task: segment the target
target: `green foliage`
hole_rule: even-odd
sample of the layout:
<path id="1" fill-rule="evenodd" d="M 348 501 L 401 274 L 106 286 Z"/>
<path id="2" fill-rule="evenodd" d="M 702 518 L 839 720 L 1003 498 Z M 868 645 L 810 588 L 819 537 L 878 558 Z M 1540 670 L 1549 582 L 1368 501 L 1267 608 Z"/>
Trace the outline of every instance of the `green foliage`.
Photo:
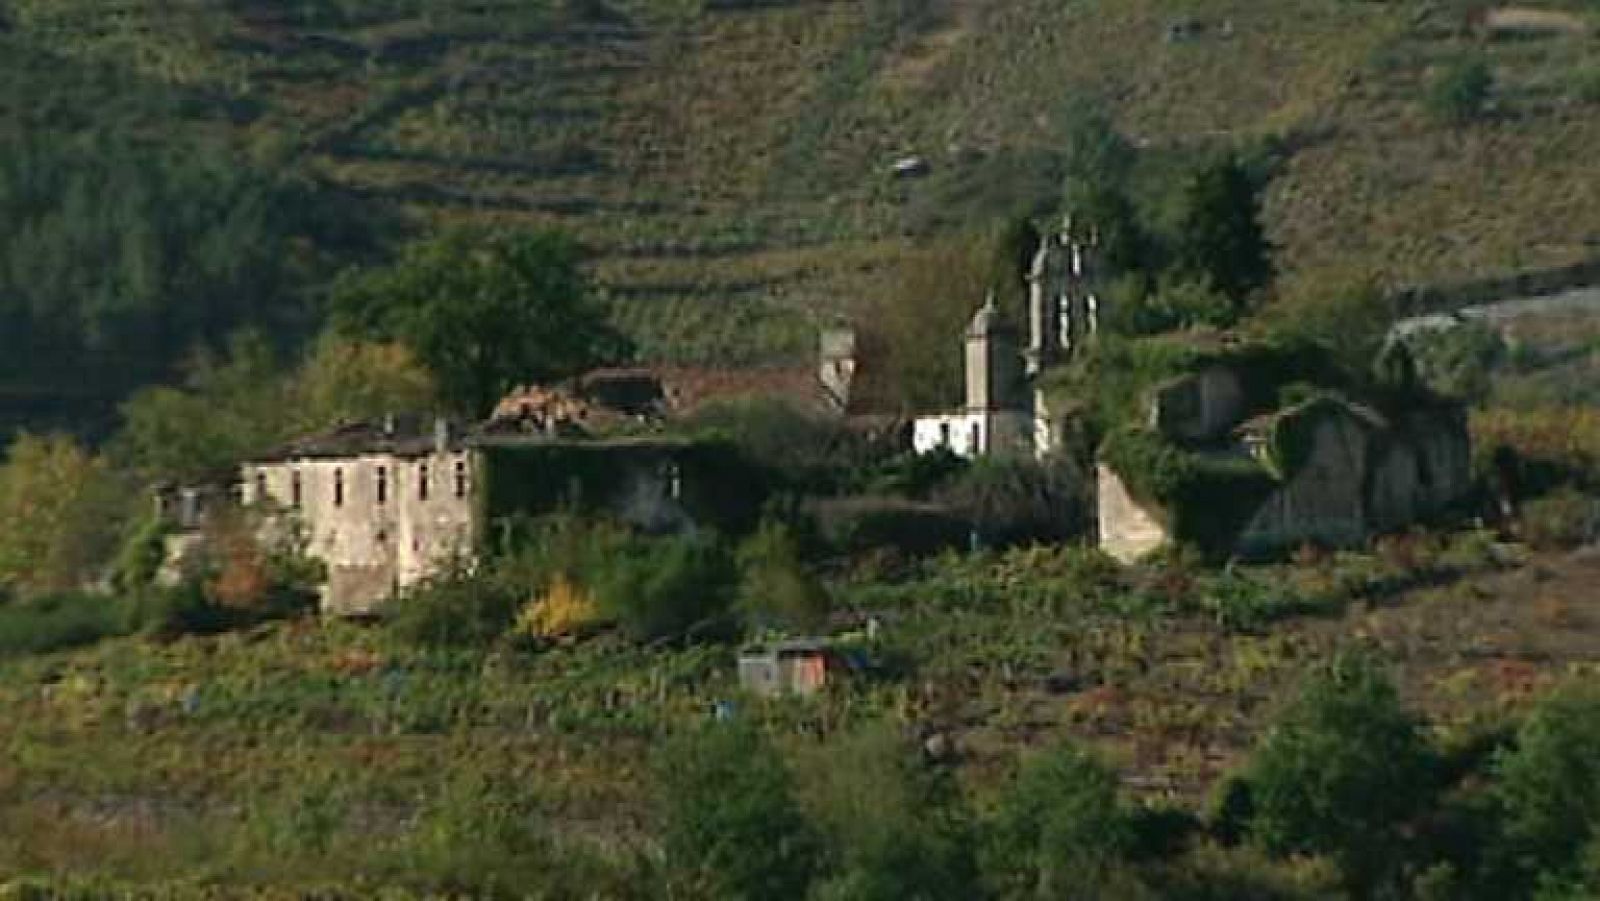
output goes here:
<path id="1" fill-rule="evenodd" d="M 826 624 L 832 601 L 827 588 L 805 568 L 798 541 L 790 529 L 779 522 L 767 520 L 739 547 L 737 558 L 741 571 L 736 607 L 754 629 L 776 628 L 793 632 L 813 631 Z"/>
<path id="2" fill-rule="evenodd" d="M 329 331 L 320 337 L 289 381 L 294 429 L 307 433 L 343 422 L 371 421 L 393 413 L 421 413 L 438 409 L 438 392 L 433 375 L 406 346 L 396 343 L 376 343 L 342 340 Z M 264 418 L 270 411 L 258 411 Z"/>
<path id="3" fill-rule="evenodd" d="M 1279 716 L 1251 756 L 1244 775 L 1249 792 L 1251 814 L 1247 825 L 1250 837 L 1274 854 L 1319 853 L 1334 855 L 1354 885 L 1371 887 L 1384 877 L 1400 856 L 1404 824 L 1431 799 L 1436 776 L 1432 755 L 1414 717 L 1402 707 L 1391 682 L 1381 668 L 1367 656 L 1346 654 L 1309 676 L 1297 697 Z"/>
<path id="4" fill-rule="evenodd" d="M 1491 390 L 1493 369 L 1504 359 L 1507 349 L 1503 338 L 1494 328 L 1474 321 L 1452 327 L 1423 334 L 1410 340 L 1419 375 L 1430 389 L 1440 394 L 1469 403 L 1478 403 L 1487 398 Z"/>
<path id="5" fill-rule="evenodd" d="M 48 652 L 95 642 L 125 632 L 126 613 L 113 598 L 83 593 L 49 595 L 0 605 L 0 657 Z"/>
<path id="6" fill-rule="evenodd" d="M 1005 887 L 1007 897 L 1038 898 L 1093 897 L 1109 872 L 1127 856 L 1133 846 L 1132 819 L 1118 800 L 1116 775 L 1087 753 L 1065 744 L 1029 759 L 1002 797 L 992 828 L 989 869 Z"/>
<path id="7" fill-rule="evenodd" d="M 277 356 L 265 336 L 258 332 L 239 332 L 230 337 L 226 356 L 202 350 L 190 360 L 182 387 L 151 387 L 134 394 L 122 407 L 123 427 L 114 440 L 113 453 L 125 464 L 149 479 L 193 479 L 229 469 L 249 454 L 261 452 L 289 435 L 287 417 L 293 413 Z"/>
<path id="8" fill-rule="evenodd" d="M 165 539 L 169 530 L 162 517 L 152 514 L 134 522 L 123 542 L 112 565 L 112 586 L 121 593 L 136 593 L 152 585 L 165 559 Z"/>
<path id="9" fill-rule="evenodd" d="M 619 550 L 599 571 L 591 574 L 588 583 L 595 593 L 601 612 L 621 625 L 628 634 L 638 640 L 667 639 L 718 631 L 726 624 L 736 572 L 727 550 L 712 537 L 688 536 L 637 540 Z"/>
<path id="10" fill-rule="evenodd" d="M 1600 740 L 1600 695 L 1589 685 L 1569 684 L 1539 701 L 1519 730 L 1513 747 L 1497 758 L 1495 793 L 1505 811 L 1505 832 L 1522 868 L 1529 874 L 1571 875 L 1582 862 L 1581 853 L 1600 832 L 1600 758 L 1594 754 Z"/>
<path id="11" fill-rule="evenodd" d="M 154 586 L 129 596 L 124 621 L 127 629 L 153 638 L 168 640 L 187 635 L 205 635 L 223 631 L 238 622 L 236 615 L 220 607 L 210 599 L 199 581 L 188 580 L 172 586 Z"/>
<path id="12" fill-rule="evenodd" d="M 334 290 L 334 307 L 340 328 L 350 334 L 403 342 L 434 372 L 444 404 L 467 415 L 482 415 L 513 387 L 529 382 L 548 382 L 625 355 L 628 347 L 589 300 L 576 242 L 555 231 L 522 232 L 459 228 L 407 246 L 392 266 L 346 273 Z"/>
<path id="13" fill-rule="evenodd" d="M 928 765 L 890 726 L 872 726 L 838 740 L 827 752 L 813 756 L 806 783 L 807 799 L 827 841 L 831 868 L 811 896 L 819 901 L 895 901 L 908 898 L 959 901 L 980 896 L 974 846 L 978 836 L 951 772 Z"/>
<path id="14" fill-rule="evenodd" d="M 740 451 L 746 459 L 773 472 L 791 488 L 820 494 L 838 488 L 853 468 L 867 465 L 878 453 L 839 419 L 800 409 L 793 401 L 779 397 L 749 396 L 711 402 L 693 411 L 679 426 L 687 434 L 723 441 Z"/>
<path id="15" fill-rule="evenodd" d="M 783 761 L 756 729 L 744 724 L 713 724 L 678 738 L 659 759 L 667 862 L 689 897 L 748 899 L 803 898 L 819 866 L 819 842 L 811 826 L 804 820 L 793 794 L 792 779 Z"/>
<path id="16" fill-rule="evenodd" d="M 473 572 L 465 560 L 457 563 L 408 590 L 385 608 L 386 623 L 393 633 L 402 640 L 416 645 L 436 647 L 483 647 L 504 636 L 513 624 L 522 600 L 486 574 Z"/>
<path id="17" fill-rule="evenodd" d="M 1484 112 L 1494 87 L 1494 74 L 1487 60 L 1476 56 L 1461 59 L 1446 66 L 1434 74 L 1427 85 L 1423 103 L 1430 116 L 1443 123 L 1460 126 L 1479 118 Z"/>
<path id="18" fill-rule="evenodd" d="M 1004 228 L 988 228 L 934 241 L 907 250 L 888 275 L 889 282 L 860 317 L 862 355 L 874 363 L 858 380 L 858 389 L 869 399 L 895 410 L 938 410 L 958 402 L 962 395 L 962 358 L 959 340 L 989 291 L 1011 288 L 1017 295 L 1001 308 L 1014 316 L 1019 314 L 1020 287 L 1016 277 L 1017 262 Z"/>
<path id="19" fill-rule="evenodd" d="M 934 493 L 937 501 L 971 523 L 986 543 L 997 544 L 1061 541 L 1081 534 L 1088 522 L 1087 483 L 1075 460 L 1059 454 L 1045 460 L 992 458 L 980 458 Z"/>
<path id="20" fill-rule="evenodd" d="M 1270 249 L 1261 221 L 1261 203 L 1258 186 L 1238 158 L 1227 156 L 1200 166 L 1179 188 L 1172 235 L 1173 260 L 1178 270 L 1205 281 L 1214 289 L 1240 306 L 1271 280 L 1273 270 Z"/>
<path id="21" fill-rule="evenodd" d="M 128 509 L 129 491 L 103 459 L 92 455 L 65 436 L 42 437 L 23 434 L 9 448 L 0 471 L 0 592 L 24 596 L 65 592 L 87 583 L 97 575 L 97 569 L 112 558 Z"/>
<path id="22" fill-rule="evenodd" d="M 1105 327 L 1119 334 L 1133 336 L 1158 334 L 1171 331 L 1205 327 L 1224 328 L 1234 325 L 1239 317 L 1239 306 L 1212 287 L 1212 282 L 1205 279 L 1164 277 L 1152 288 L 1138 282 L 1121 282 L 1124 290 L 1112 299 Z"/>
<path id="23" fill-rule="evenodd" d="M 1358 279 L 1344 283 L 1319 284 L 1298 294 L 1280 299 L 1262 311 L 1263 323 L 1285 342 L 1317 347 L 1333 359 L 1346 374 L 1364 376 L 1380 352 L 1396 315 L 1392 303 L 1374 282 L 1367 279 Z"/>
<path id="24" fill-rule="evenodd" d="M 1570 550 L 1593 540 L 1600 532 L 1600 499 L 1571 487 L 1564 487 L 1549 495 L 1528 502 L 1522 506 L 1519 516 L 1522 537 L 1531 547 L 1541 550 Z"/>
<path id="25" fill-rule="evenodd" d="M 285 337 L 303 332 L 309 315 L 306 286 L 322 266 L 303 246 L 332 218 L 331 208 L 308 185 L 256 171 L 217 146 L 153 146 L 128 132 L 109 130 L 82 140 L 0 136 L 0 218 L 9 223 L 0 250 L 0 383 L 20 383 L 80 396 L 87 390 L 118 397 L 131 387 L 164 377 L 193 346 L 214 343 L 241 326 L 254 325 Z"/>

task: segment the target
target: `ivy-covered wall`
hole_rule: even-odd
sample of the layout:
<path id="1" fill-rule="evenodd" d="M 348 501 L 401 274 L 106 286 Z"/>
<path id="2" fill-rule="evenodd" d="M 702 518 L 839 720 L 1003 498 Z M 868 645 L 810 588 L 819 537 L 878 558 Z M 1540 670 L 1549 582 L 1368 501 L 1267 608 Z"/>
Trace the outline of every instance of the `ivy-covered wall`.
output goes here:
<path id="1" fill-rule="evenodd" d="M 726 443 L 642 439 L 601 442 L 531 442 L 481 446 L 477 450 L 479 521 L 490 531 L 479 536 L 480 541 L 492 538 L 497 525 L 563 511 L 607 515 L 651 531 L 674 531 L 689 527 L 710 528 L 733 535 L 752 530 L 771 489 L 771 478 Z"/>

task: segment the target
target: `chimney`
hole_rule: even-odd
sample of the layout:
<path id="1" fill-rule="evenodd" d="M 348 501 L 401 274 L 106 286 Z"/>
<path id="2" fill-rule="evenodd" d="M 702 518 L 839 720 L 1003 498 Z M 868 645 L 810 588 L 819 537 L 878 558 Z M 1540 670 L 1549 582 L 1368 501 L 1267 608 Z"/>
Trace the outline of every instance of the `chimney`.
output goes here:
<path id="1" fill-rule="evenodd" d="M 449 420 L 443 417 L 436 417 L 434 421 L 434 448 L 436 454 L 443 455 L 449 451 L 451 437 L 451 428 Z"/>
<path id="2" fill-rule="evenodd" d="M 395 415 L 391 413 L 384 415 L 383 422 L 383 432 L 386 437 L 393 437 L 396 431 L 397 424 Z"/>

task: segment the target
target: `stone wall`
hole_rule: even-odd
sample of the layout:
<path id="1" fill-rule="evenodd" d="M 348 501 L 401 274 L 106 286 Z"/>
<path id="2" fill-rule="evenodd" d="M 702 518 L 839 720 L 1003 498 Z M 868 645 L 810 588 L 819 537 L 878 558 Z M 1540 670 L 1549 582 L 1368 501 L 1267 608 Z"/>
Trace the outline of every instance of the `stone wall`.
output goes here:
<path id="1" fill-rule="evenodd" d="M 322 610 L 337 615 L 367 615 L 399 591 L 435 573 L 443 561 L 472 550 L 472 461 L 465 451 L 448 451 L 412 457 L 376 454 L 337 458 L 316 458 L 247 465 L 243 474 L 246 503 L 269 503 L 273 508 L 298 519 L 304 528 L 307 553 L 327 565 L 328 581 L 323 590 Z"/>
<path id="2" fill-rule="evenodd" d="M 1257 511 L 1241 534 L 1237 544 L 1244 553 L 1263 552 L 1309 542 L 1327 546 L 1346 546 L 1360 542 L 1369 532 L 1364 498 L 1371 433 L 1353 416 L 1343 415 L 1323 419 L 1314 426 L 1308 455 L 1283 486 Z"/>
<path id="3" fill-rule="evenodd" d="M 1244 414 L 1244 393 L 1238 377 L 1230 370 L 1220 367 L 1212 367 L 1200 372 L 1173 379 L 1156 387 L 1151 398 L 1150 412 L 1151 426 L 1170 439 L 1183 442 L 1207 442 L 1225 438 Z"/>
<path id="4" fill-rule="evenodd" d="M 1097 467 L 1097 507 L 1100 548 L 1122 563 L 1131 564 L 1168 544 L 1171 537 L 1166 527 L 1131 495 L 1121 477 L 1104 464 Z"/>

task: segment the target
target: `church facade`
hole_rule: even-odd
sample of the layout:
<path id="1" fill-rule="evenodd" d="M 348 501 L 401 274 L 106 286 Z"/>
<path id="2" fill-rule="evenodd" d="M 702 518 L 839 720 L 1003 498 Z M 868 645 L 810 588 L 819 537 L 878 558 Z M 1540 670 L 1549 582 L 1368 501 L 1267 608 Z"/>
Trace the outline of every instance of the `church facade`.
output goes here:
<path id="1" fill-rule="evenodd" d="M 1069 361 L 1098 331 L 1102 305 L 1095 288 L 1094 253 L 1098 243 L 1095 233 L 1067 216 L 1056 233 L 1043 237 L 1026 273 L 1027 291 L 1026 345 L 1017 329 L 1005 322 L 992 294 L 971 320 L 964 337 L 965 405 L 961 409 L 917 417 L 913 425 L 913 449 L 919 454 L 944 450 L 968 458 L 988 455 L 1041 456 L 1054 449 L 1053 430 L 1038 382 L 1051 367 Z"/>

